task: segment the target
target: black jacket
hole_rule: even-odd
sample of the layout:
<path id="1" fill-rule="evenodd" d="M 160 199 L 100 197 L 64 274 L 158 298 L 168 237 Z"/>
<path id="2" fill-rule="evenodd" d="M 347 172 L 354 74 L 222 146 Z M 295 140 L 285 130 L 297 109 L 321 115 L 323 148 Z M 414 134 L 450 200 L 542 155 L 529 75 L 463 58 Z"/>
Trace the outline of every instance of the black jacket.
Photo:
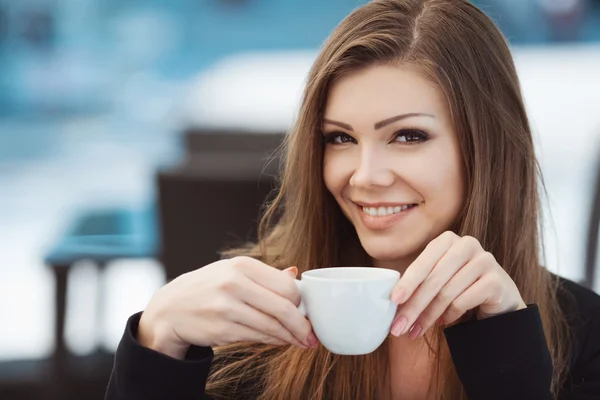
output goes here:
<path id="1" fill-rule="evenodd" d="M 540 400 L 553 399 L 549 391 L 552 372 L 552 366 L 537 306 L 531 305 L 526 309 L 478 321 L 465 322 L 446 329 L 445 334 L 456 369 L 470 400 Z M 113 370 L 106 395 L 106 400 L 205 399 L 204 390 L 213 357 L 212 348 L 191 347 L 185 360 L 177 360 L 141 346 L 135 339 L 141 312 L 129 318 L 124 335 L 118 347 Z M 561 280 L 560 302 L 568 318 L 572 336 L 573 350 L 567 380 L 561 391 L 560 399 L 571 400 L 600 400 L 600 296 L 570 281 Z"/>

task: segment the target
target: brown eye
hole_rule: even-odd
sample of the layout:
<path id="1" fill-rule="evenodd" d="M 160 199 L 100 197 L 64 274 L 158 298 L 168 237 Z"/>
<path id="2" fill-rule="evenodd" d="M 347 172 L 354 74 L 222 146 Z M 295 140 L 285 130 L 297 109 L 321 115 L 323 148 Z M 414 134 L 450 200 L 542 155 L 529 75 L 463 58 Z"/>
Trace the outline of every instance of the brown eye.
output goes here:
<path id="1" fill-rule="evenodd" d="M 351 136 L 345 133 L 341 132 L 334 132 L 326 134 L 325 133 L 324 138 L 326 143 L 335 144 L 340 144 L 351 143 L 355 142 L 355 139 Z"/>
<path id="2" fill-rule="evenodd" d="M 422 131 L 418 130 L 401 130 L 396 133 L 395 138 L 395 142 L 406 143 L 413 143 L 424 142 L 428 140 L 429 138 L 428 134 Z"/>

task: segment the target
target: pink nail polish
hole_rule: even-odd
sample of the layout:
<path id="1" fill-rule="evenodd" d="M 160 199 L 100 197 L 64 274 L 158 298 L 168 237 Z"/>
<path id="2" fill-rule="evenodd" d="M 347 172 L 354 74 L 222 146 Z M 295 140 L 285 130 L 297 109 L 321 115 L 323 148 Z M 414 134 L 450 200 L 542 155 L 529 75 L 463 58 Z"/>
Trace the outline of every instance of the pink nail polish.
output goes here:
<path id="1" fill-rule="evenodd" d="M 397 337 L 405 333 L 405 331 L 408 321 L 406 317 L 402 316 L 397 318 L 397 320 L 393 323 L 392 327 L 391 332 L 392 335 Z"/>
<path id="2" fill-rule="evenodd" d="M 315 347 L 317 346 L 319 342 L 316 336 L 311 332 L 308 337 L 307 340 L 308 343 L 310 347 Z"/>
<path id="3" fill-rule="evenodd" d="M 422 326 L 418 323 L 415 323 L 411 329 L 410 330 L 409 337 L 410 339 L 414 339 L 418 337 L 420 334 L 422 330 Z"/>

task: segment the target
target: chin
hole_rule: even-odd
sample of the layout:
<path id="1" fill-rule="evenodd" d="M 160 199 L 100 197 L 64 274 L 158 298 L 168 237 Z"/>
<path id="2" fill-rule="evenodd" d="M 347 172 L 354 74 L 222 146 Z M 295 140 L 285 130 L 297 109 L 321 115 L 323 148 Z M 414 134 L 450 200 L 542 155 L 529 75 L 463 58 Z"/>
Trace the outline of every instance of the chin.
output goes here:
<path id="1" fill-rule="evenodd" d="M 371 237 L 367 238 L 360 237 L 361 244 L 368 255 L 374 260 L 382 262 L 411 262 L 420 252 L 421 248 L 420 243 L 412 243 L 396 239 L 392 237 L 387 237 L 375 238 Z"/>

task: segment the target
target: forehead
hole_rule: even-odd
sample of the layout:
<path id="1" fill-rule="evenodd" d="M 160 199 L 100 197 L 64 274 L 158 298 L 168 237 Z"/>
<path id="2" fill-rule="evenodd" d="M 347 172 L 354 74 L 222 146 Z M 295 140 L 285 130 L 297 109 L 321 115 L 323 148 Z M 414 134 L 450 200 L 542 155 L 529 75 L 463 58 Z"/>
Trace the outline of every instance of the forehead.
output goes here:
<path id="1" fill-rule="evenodd" d="M 326 118 L 335 118 L 347 120 L 358 120 L 362 118 L 375 119 L 384 119 L 396 114 L 415 112 L 427 113 L 441 116 L 447 114 L 447 107 L 445 98 L 438 85 L 425 78 L 416 67 L 407 65 L 398 66 L 394 65 L 378 65 L 352 72 L 337 79 L 330 88 L 328 95 L 325 112 Z"/>

